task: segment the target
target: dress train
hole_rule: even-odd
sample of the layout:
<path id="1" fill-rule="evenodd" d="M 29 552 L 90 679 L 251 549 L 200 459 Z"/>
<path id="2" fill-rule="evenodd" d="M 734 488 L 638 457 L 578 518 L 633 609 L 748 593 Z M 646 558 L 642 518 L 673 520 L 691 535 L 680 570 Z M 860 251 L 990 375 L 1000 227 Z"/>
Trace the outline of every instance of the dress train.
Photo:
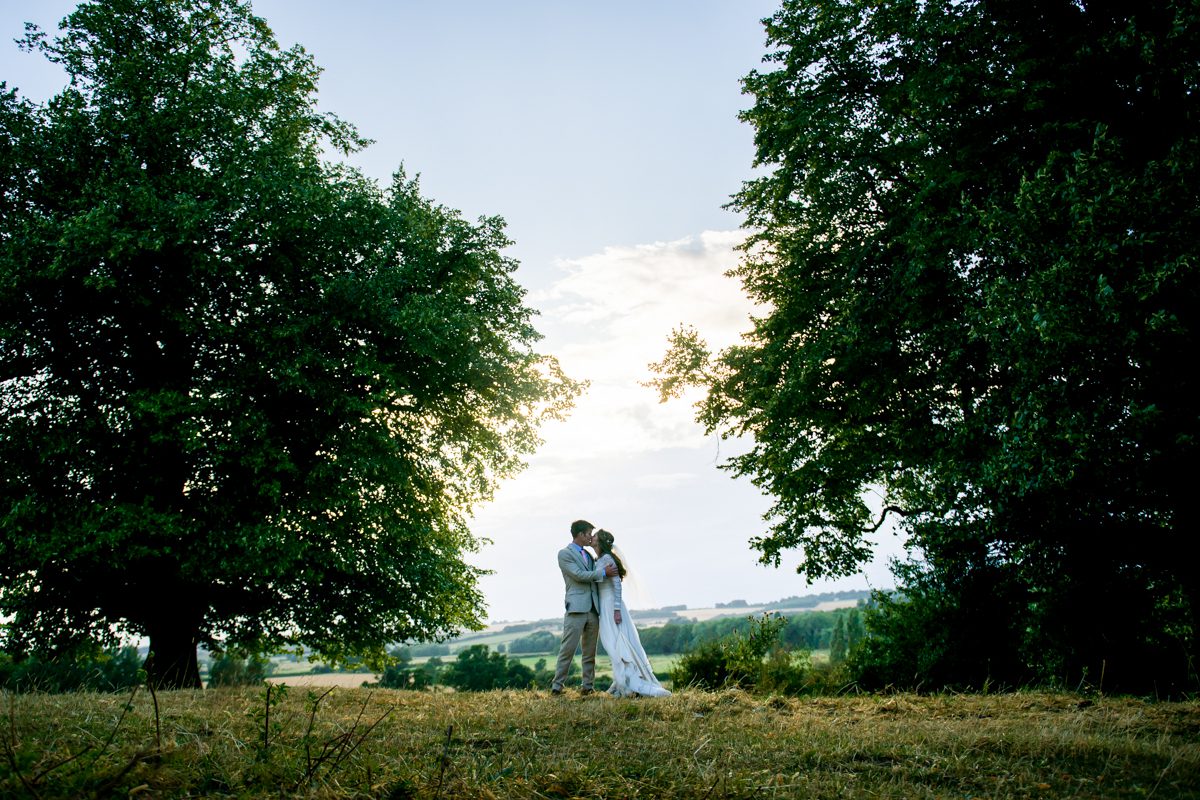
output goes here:
<path id="1" fill-rule="evenodd" d="M 613 682 L 608 691 L 616 697 L 637 696 L 657 697 L 668 696 L 672 693 L 663 687 L 654 675 L 651 665 L 642 645 L 632 617 L 624 606 L 621 596 L 621 580 L 618 575 L 599 583 L 600 607 L 600 640 L 611 661 Z M 604 555 L 596 562 L 598 567 L 612 562 L 611 556 Z M 614 619 L 614 610 L 621 609 L 622 621 L 619 626 Z"/>

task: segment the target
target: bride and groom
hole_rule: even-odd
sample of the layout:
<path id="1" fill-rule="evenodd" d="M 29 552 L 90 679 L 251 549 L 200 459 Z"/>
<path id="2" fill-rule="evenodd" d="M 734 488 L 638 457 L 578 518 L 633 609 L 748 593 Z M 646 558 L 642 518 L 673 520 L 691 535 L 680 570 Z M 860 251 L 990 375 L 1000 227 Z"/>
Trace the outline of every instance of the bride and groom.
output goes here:
<path id="1" fill-rule="evenodd" d="M 666 696 L 670 694 L 656 679 L 633 622 L 622 598 L 622 583 L 626 570 L 618 553 L 614 553 L 614 537 L 608 531 L 598 530 L 583 519 L 571 524 L 572 541 L 558 553 L 558 562 L 566 586 L 564 626 L 556 669 L 551 688 L 552 694 L 561 694 L 576 648 L 582 646 L 582 676 L 581 695 L 593 692 L 597 638 L 603 644 L 612 664 L 612 684 L 608 691 L 615 696 Z M 595 549 L 595 557 L 588 551 L 588 547 Z"/>

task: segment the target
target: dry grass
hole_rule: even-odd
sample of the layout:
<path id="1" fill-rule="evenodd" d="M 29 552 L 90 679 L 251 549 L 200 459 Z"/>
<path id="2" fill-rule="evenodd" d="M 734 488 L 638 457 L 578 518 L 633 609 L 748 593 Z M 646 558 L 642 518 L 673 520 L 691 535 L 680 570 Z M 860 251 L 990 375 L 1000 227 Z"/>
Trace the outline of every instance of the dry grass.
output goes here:
<path id="1" fill-rule="evenodd" d="M 737 691 L 714 693 L 685 691 L 664 700 L 614 700 L 605 696 L 551 696 L 543 692 L 419 693 L 337 688 L 315 704 L 318 691 L 294 687 L 268 710 L 263 689 L 160 693 L 158 734 L 152 699 L 143 692 L 133 698 L 89 694 L 4 697 L 0 797 L 237 797 L 390 798 L 783 798 L 787 797 L 876 798 L 988 797 L 993 798 L 1200 798 L 1200 702 L 1158 703 L 1131 699 L 1033 693 L 986 696 L 868 696 L 833 698 L 754 698 Z"/>
<path id="2" fill-rule="evenodd" d="M 359 688 L 365 683 L 377 683 L 382 675 L 375 673 L 305 673 L 274 675 L 268 677 L 267 681 L 273 684 L 286 684 L 290 687 L 302 687 L 309 688 L 318 687 Z"/>

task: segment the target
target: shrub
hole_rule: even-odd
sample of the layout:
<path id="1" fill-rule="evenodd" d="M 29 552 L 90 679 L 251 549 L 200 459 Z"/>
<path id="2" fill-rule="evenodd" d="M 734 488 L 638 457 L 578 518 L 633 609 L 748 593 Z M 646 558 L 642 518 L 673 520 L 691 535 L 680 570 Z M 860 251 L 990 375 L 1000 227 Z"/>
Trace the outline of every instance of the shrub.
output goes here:
<path id="1" fill-rule="evenodd" d="M 404 690 L 422 690 L 432 688 L 440 683 L 443 669 L 443 663 L 439 657 L 431 657 L 424 664 L 418 665 L 411 664 L 411 659 L 406 658 L 395 664 L 389 665 L 384 671 L 378 684 L 380 687 Z"/>
<path id="2" fill-rule="evenodd" d="M 273 666 L 268 659 L 260 655 L 250 655 L 225 652 L 227 653 L 215 653 L 209 669 L 208 687 L 212 688 L 254 685 L 263 683 L 272 670 Z"/>
<path id="3" fill-rule="evenodd" d="M 724 642 L 720 640 L 713 640 L 702 643 L 683 655 L 672 672 L 672 681 L 675 686 L 692 686 L 712 690 L 720 689 L 730 684 L 738 685 L 736 680 L 731 680 L 732 676 Z"/>
<path id="4" fill-rule="evenodd" d="M 806 672 L 801 693 L 817 695 L 839 695 L 855 685 L 846 664 L 817 663 L 811 665 Z"/>
<path id="5" fill-rule="evenodd" d="M 554 670 L 549 668 L 547 659 L 541 657 L 535 663 L 533 670 L 533 681 L 532 686 L 536 688 L 549 689 L 552 685 L 554 674 Z"/>
<path id="6" fill-rule="evenodd" d="M 757 691 L 788 695 L 796 695 L 811 692 L 811 655 L 806 651 L 793 651 L 778 647 L 771 650 L 761 663 L 759 679 L 754 687 Z"/>
<path id="7" fill-rule="evenodd" d="M 675 686 L 693 686 L 713 690 L 732 687 L 758 691 L 797 694 L 806 690 L 805 677 L 810 667 L 808 652 L 789 649 L 779 641 L 787 620 L 779 614 L 766 613 L 757 619 L 753 618 L 746 634 L 736 630 L 723 638 L 703 641 L 682 657 L 671 674 Z"/>
<path id="8" fill-rule="evenodd" d="M 85 650 L 73 654 L 50 657 L 28 656 L 14 659 L 10 654 L 0 652 L 0 688 L 14 692 L 42 692 L 57 693 L 86 690 L 109 692 L 121 691 L 141 683 L 144 679 L 141 655 L 132 646 L 107 650 Z"/>
<path id="9" fill-rule="evenodd" d="M 444 683 L 461 691 L 483 691 L 506 688 L 531 688 L 534 684 L 535 672 L 518 661 L 511 661 L 503 654 L 489 652 L 487 645 L 474 645 L 459 653 L 456 660 L 447 667 L 444 676 Z"/>
<path id="10" fill-rule="evenodd" d="M 972 690 L 989 686 L 1013 688 L 1035 682 L 1036 675 L 1019 659 L 1024 635 L 1020 623 L 1030 602 L 1022 587 L 1003 570 L 989 567 L 958 575 L 954 584 L 946 584 L 941 573 L 902 564 L 897 570 L 904 584 L 903 593 L 878 592 L 864 611 L 867 637 L 849 653 L 846 663 L 855 682 L 869 690 L 891 688 L 907 690 Z"/>
<path id="11" fill-rule="evenodd" d="M 371 684 L 386 688 L 405 690 L 421 690 L 435 685 L 441 669 L 441 659 L 433 656 L 420 666 L 413 666 L 410 648 L 400 647 L 388 651 L 393 661 L 384 669 L 378 684 Z"/>

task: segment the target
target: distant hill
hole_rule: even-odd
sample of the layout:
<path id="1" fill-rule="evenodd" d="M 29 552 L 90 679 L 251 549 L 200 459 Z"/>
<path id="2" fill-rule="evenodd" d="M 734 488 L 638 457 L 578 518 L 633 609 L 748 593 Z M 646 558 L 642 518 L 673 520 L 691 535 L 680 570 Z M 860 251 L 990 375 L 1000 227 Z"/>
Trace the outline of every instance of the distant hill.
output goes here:
<path id="1" fill-rule="evenodd" d="M 674 621 L 702 622 L 723 617 L 750 616 L 766 612 L 778 611 L 789 615 L 811 611 L 824 611 L 855 606 L 870 597 L 871 592 L 864 589 L 788 597 L 768 602 L 753 603 L 740 599 L 719 603 L 710 608 L 691 608 L 682 604 L 650 609 L 631 609 L 639 628 L 656 628 Z M 409 644 L 410 655 L 419 658 L 435 656 L 446 658 L 469 646 L 481 644 L 494 649 L 539 631 L 550 631 L 556 635 L 561 632 L 562 617 L 556 617 L 532 621 L 500 621 L 480 631 L 469 631 L 443 642 Z M 314 667 L 319 671 L 329 671 L 319 665 L 309 664 L 306 657 L 290 654 L 274 656 L 276 674 L 307 673 Z M 201 650 L 201 658 L 207 662 L 209 655 Z"/>
<path id="2" fill-rule="evenodd" d="M 687 620 L 702 621 L 723 617 L 748 615 L 774 611 L 789 612 L 824 610 L 854 606 L 870 597 L 870 590 L 849 590 L 788 597 L 774 601 L 753 603 L 740 599 L 719 603 L 710 608 L 690 608 L 686 605 L 672 605 L 650 609 L 631 609 L 639 628 L 660 626 L 672 620 Z M 556 630 L 562 627 L 562 617 L 556 617 L 532 621 L 498 622 L 479 632 L 468 632 L 448 642 L 452 644 L 483 643 L 494 645 L 538 630 Z"/>

